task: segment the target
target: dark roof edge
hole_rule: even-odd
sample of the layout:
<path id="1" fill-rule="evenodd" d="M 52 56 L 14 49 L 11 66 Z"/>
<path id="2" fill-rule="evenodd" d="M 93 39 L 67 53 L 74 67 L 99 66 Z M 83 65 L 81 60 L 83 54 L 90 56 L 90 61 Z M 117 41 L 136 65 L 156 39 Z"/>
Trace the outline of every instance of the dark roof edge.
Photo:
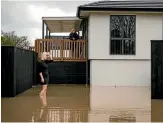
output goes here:
<path id="1" fill-rule="evenodd" d="M 130 11 L 145 12 L 163 12 L 163 8 L 111 8 L 97 7 L 79 7 L 77 8 L 77 12 L 76 16 L 79 18 L 80 18 L 80 12 L 81 10 L 86 11 Z"/>

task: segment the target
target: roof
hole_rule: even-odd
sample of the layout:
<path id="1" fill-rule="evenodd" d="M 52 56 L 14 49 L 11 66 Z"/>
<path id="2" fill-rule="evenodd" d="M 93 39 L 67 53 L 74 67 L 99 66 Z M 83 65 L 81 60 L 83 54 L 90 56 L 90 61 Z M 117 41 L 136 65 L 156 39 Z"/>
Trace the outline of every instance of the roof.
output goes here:
<path id="1" fill-rule="evenodd" d="M 77 16 L 80 17 L 80 11 L 93 10 L 104 11 L 108 10 L 106 11 L 123 11 L 121 10 L 126 11 L 156 11 L 163 12 L 163 0 L 155 0 L 151 1 L 153 0 L 136 1 L 110 1 L 106 0 L 104 1 L 100 1 L 87 4 L 81 5 L 78 7 L 77 14 Z"/>
<path id="2" fill-rule="evenodd" d="M 45 24 L 50 31 L 52 33 L 56 33 L 67 32 L 71 32 L 72 29 L 75 28 L 73 29 L 79 30 L 80 25 L 81 21 L 82 20 L 76 17 L 42 17 L 42 20 L 44 20 Z"/>

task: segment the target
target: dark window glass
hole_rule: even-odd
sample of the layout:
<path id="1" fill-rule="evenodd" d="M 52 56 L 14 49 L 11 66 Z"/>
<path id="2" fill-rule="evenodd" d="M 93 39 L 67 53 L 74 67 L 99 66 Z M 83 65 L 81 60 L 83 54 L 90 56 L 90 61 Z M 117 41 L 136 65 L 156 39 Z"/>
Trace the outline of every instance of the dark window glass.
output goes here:
<path id="1" fill-rule="evenodd" d="M 111 39 L 110 44 L 110 53 L 113 55 L 131 55 L 135 54 L 135 44 L 136 22 L 136 16 L 132 15 L 111 15 L 110 18 L 110 35 Z"/>

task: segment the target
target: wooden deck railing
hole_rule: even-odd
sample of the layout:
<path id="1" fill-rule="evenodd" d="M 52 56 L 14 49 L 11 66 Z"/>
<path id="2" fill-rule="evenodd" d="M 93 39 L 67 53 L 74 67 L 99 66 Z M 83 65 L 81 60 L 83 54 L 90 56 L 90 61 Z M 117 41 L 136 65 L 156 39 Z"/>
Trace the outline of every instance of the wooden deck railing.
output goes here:
<path id="1" fill-rule="evenodd" d="M 54 60 L 63 61 L 86 61 L 86 41 L 84 40 L 80 40 L 74 41 L 66 39 L 37 39 L 39 40 L 35 40 L 35 50 L 38 54 L 41 53 L 45 53 L 43 52 L 49 53 L 50 53 L 50 54 Z"/>

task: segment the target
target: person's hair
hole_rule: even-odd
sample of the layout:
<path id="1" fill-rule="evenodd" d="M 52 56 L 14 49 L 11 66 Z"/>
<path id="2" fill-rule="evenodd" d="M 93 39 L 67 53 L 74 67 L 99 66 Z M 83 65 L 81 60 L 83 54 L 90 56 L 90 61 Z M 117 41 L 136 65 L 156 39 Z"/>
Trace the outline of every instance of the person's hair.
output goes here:
<path id="1" fill-rule="evenodd" d="M 76 30 L 74 29 L 72 29 L 71 32 L 75 31 L 76 33 Z"/>
<path id="2" fill-rule="evenodd" d="M 42 56 L 43 57 L 41 53 L 39 53 L 37 57 L 37 60 L 40 60 L 38 61 L 42 60 Z"/>

